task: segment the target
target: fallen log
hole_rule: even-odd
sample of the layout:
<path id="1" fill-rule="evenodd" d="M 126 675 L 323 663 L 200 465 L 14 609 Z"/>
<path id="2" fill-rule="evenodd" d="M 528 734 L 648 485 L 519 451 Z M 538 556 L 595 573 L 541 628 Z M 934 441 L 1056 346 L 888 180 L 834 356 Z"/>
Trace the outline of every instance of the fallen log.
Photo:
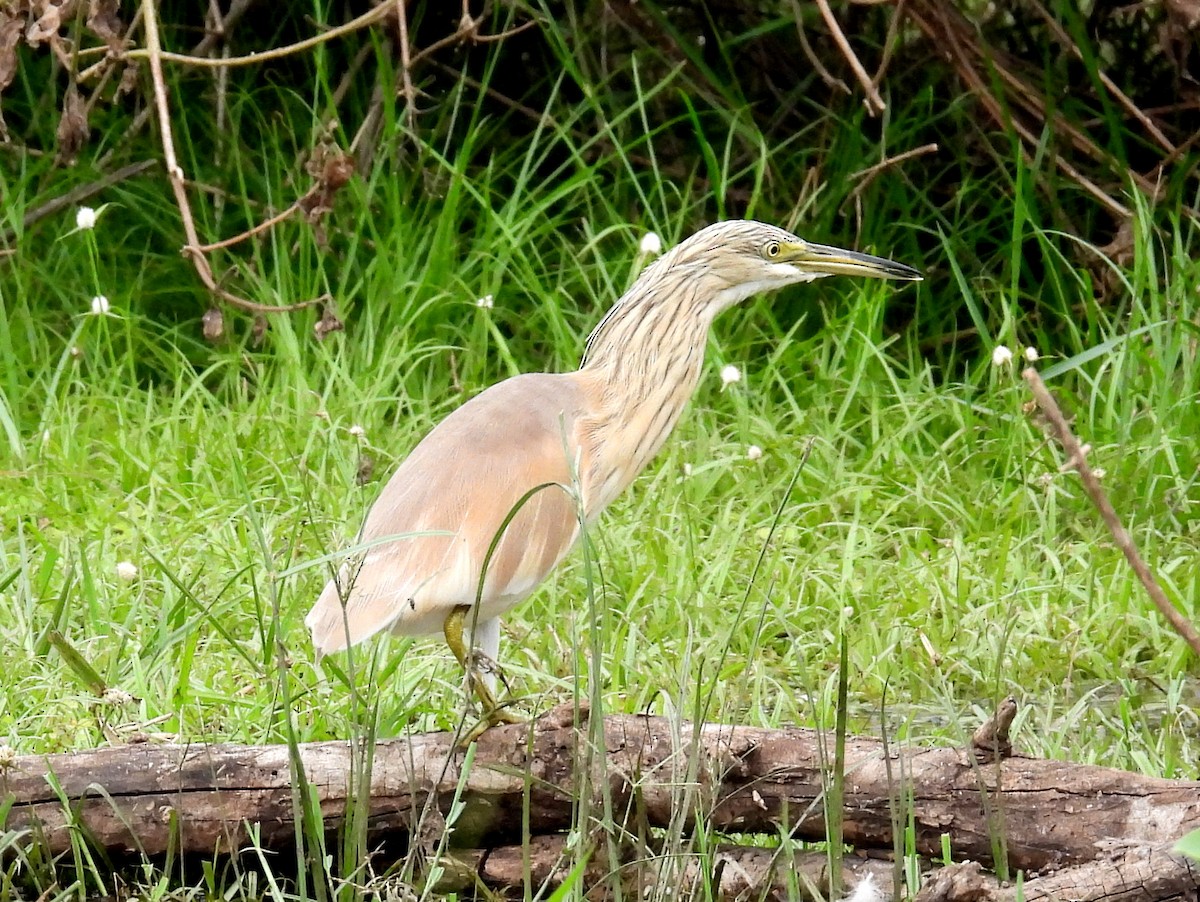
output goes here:
<path id="1" fill-rule="evenodd" d="M 781 826 L 797 839 L 823 840 L 821 735 L 815 731 L 672 722 L 666 718 L 616 715 L 603 719 L 603 749 L 589 770 L 580 763 L 587 750 L 588 726 L 575 726 L 569 706 L 530 723 L 493 728 L 480 738 L 469 774 L 450 734 L 429 734 L 378 742 L 372 750 L 368 823 L 373 834 L 411 830 L 429 802 L 446 815 L 462 781 L 461 808 L 453 820 L 453 842 L 462 847 L 485 848 L 522 842 L 524 823 L 532 835 L 560 832 L 572 826 L 581 784 L 598 805 L 602 786 L 610 788 L 615 815 L 652 827 L 688 827 L 698 819 L 717 832 L 780 834 Z M 858 848 L 892 850 L 893 816 L 912 820 L 918 852 L 940 858 L 945 833 L 957 858 L 991 863 L 994 847 L 1006 850 L 1009 869 L 1038 872 L 1094 860 L 1101 842 L 1163 843 L 1200 826 L 1200 783 L 1153 778 L 1106 768 L 1017 756 L 980 764 L 974 750 L 890 747 L 890 759 L 876 739 L 847 738 L 844 840 Z M 208 855 L 248 845 L 247 825 L 255 825 L 260 845 L 291 849 L 294 837 L 293 775 L 286 746 L 164 745 L 141 744 L 54 755 L 17 757 L 0 775 L 0 810 L 11 805 L 4 829 L 34 829 L 52 853 L 68 848 L 71 830 L 82 830 L 100 847 L 154 855 L 171 848 Z M 301 744 L 298 761 L 318 800 L 327 830 L 340 825 L 352 787 L 352 757 L 363 752 L 347 741 Z"/>
<path id="2" fill-rule="evenodd" d="M 1195 900 L 1200 890 L 1200 865 L 1172 851 L 1168 844 L 1123 850 L 1110 859 L 1099 860 L 1064 869 L 1048 876 L 1025 881 L 1021 887 L 998 885 L 995 877 L 984 872 L 978 863 L 972 862 L 943 868 L 928 881 L 914 898 L 914 902 L 1050 902 L 1067 899 L 1077 902 L 1166 902 Z"/>
<path id="3" fill-rule="evenodd" d="M 646 867 L 624 867 L 630 878 L 623 882 L 630 898 L 645 898 L 645 891 L 669 880 L 677 898 L 705 898 L 702 887 L 708 887 L 718 899 L 753 899 L 771 902 L 792 899 L 798 886 L 801 899 L 829 899 L 828 855 L 822 852 L 723 844 L 703 857 L 693 851 L 685 857 L 675 855 L 656 857 L 651 853 L 628 850 L 621 864 L 640 863 Z M 564 835 L 534 836 L 526 846 L 508 846 L 457 854 L 456 859 L 463 866 L 456 879 L 441 882 L 437 887 L 439 893 L 471 891 L 475 876 L 488 888 L 524 899 L 526 865 L 529 869 L 529 886 L 535 896 L 538 888 L 555 889 L 565 881 L 574 863 L 574 853 L 567 848 Z M 862 880 L 869 880 L 889 897 L 893 881 L 893 863 L 885 860 L 848 857 L 843 862 L 844 889 L 852 892 Z M 613 868 L 602 850 L 589 864 L 582 881 L 588 886 L 599 884 Z M 810 886 L 819 896 L 806 891 Z"/>

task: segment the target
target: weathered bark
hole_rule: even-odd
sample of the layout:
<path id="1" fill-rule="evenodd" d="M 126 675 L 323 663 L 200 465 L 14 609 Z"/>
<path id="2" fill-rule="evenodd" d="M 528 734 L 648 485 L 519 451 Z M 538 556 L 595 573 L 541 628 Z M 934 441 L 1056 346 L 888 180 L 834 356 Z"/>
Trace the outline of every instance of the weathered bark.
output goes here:
<path id="1" fill-rule="evenodd" d="M 642 890 L 669 880 L 679 898 L 689 898 L 705 884 L 713 888 L 716 899 L 754 899 L 766 902 L 785 902 L 793 897 L 792 887 L 798 885 L 803 899 L 810 899 L 809 883 L 826 899 L 829 893 L 828 860 L 824 852 L 804 851 L 786 852 L 779 848 L 722 845 L 711 854 L 711 869 L 702 869 L 700 855 L 654 857 L 653 852 L 630 850 L 622 858 L 625 863 L 642 861 L 648 868 L 626 867 L 631 876 L 627 888 L 632 898 L 642 898 Z M 478 876 L 489 888 L 524 896 L 526 858 L 528 854 L 530 888 L 557 887 L 565 880 L 574 864 L 575 853 L 565 848 L 565 838 L 561 835 L 532 837 L 527 849 L 520 846 L 509 846 L 457 855 L 459 861 L 466 866 L 463 875 Z M 849 856 L 843 862 L 844 889 L 852 890 L 865 878 L 886 893 L 893 887 L 892 862 Z M 594 885 L 612 871 L 603 849 L 591 861 L 584 876 L 584 885 Z M 469 890 L 472 884 L 463 878 L 453 884 L 439 885 L 438 890 Z"/>
<path id="2" fill-rule="evenodd" d="M 611 716 L 602 724 L 606 755 L 583 765 L 588 729 L 573 726 L 562 708 L 531 724 L 493 728 L 480 739 L 471 773 L 462 774 L 464 756 L 447 733 L 384 741 L 374 747 L 369 806 L 371 831 L 408 830 L 429 800 L 445 814 L 462 779 L 464 808 L 453 823 L 456 844 L 479 849 L 521 841 L 523 817 L 534 835 L 561 831 L 572 824 L 581 785 L 595 802 L 604 784 L 611 790 L 615 814 L 651 827 L 688 826 L 698 816 L 717 831 L 778 834 L 781 822 L 799 839 L 824 840 L 820 736 L 811 730 L 680 724 L 653 717 Z M 1112 769 L 1017 757 L 980 765 L 971 751 L 892 747 L 889 763 L 878 740 L 851 738 L 846 741 L 845 840 L 858 847 L 891 850 L 893 811 L 907 815 L 892 799 L 909 799 L 918 852 L 941 856 L 941 834 L 949 834 L 956 857 L 991 862 L 994 836 L 1003 838 L 1010 868 L 1036 872 L 1095 859 L 1099 842 L 1163 843 L 1200 826 L 1200 783 L 1145 777 Z M 38 826 L 53 852 L 68 846 L 68 822 L 82 827 L 102 846 L 154 854 L 165 850 L 174 829 L 176 849 L 207 854 L 246 844 L 245 822 L 259 825 L 259 843 L 278 848 L 290 846 L 294 834 L 293 779 L 286 747 L 141 745 L 19 759 L 0 776 L 0 799 L 13 801 L 6 829 Z M 316 791 L 327 828 L 340 824 L 351 791 L 351 743 L 325 742 L 300 746 L 302 768 Z M 70 804 L 70 815 L 45 779 L 52 771 Z"/>
<path id="3" fill-rule="evenodd" d="M 994 876 L 985 873 L 976 862 L 944 868 L 922 887 L 913 902 L 1017 902 L 1021 899 L 1031 902 L 1069 899 L 1073 902 L 1165 902 L 1195 900 L 1200 889 L 1200 865 L 1170 851 L 1169 846 L 1149 846 L 1130 850 L 1111 860 L 1099 860 L 1064 869 L 1052 875 L 1025 881 L 1019 894 L 1015 887 L 1001 887 Z"/>

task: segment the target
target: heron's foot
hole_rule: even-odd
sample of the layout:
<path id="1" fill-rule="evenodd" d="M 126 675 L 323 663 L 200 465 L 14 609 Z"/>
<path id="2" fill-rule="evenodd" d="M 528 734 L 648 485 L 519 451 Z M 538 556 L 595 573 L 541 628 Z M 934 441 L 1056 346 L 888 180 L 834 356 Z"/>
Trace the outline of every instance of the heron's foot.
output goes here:
<path id="1" fill-rule="evenodd" d="M 509 711 L 503 707 L 498 707 L 486 712 L 478 722 L 458 740 L 457 745 L 458 749 L 464 749 L 479 738 L 488 730 L 495 726 L 506 724 L 513 724 L 526 723 L 525 719 Z"/>
<path id="2" fill-rule="evenodd" d="M 480 671 L 472 667 L 468 672 L 467 680 L 471 691 L 479 701 L 482 714 L 482 722 L 488 726 L 496 725 L 502 723 L 522 723 L 525 719 L 510 710 L 512 702 L 508 701 L 502 703 L 498 701 L 493 691 L 491 683 L 484 677 Z M 507 684 L 504 684 L 507 692 Z"/>

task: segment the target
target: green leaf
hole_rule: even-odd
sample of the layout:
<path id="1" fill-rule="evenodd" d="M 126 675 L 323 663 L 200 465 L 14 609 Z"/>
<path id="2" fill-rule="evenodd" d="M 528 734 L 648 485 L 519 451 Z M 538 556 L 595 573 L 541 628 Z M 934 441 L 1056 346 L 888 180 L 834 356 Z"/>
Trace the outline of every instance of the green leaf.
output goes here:
<path id="1" fill-rule="evenodd" d="M 1173 849 L 1174 852 L 1187 856 L 1195 860 L 1200 861 L 1200 829 L 1196 829 L 1185 835 L 1177 842 Z"/>

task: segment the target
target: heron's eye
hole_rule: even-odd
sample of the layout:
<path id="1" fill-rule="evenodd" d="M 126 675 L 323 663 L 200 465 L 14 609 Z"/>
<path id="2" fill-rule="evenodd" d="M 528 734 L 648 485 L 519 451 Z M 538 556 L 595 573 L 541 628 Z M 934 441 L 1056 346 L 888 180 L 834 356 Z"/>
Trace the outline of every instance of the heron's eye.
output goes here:
<path id="1" fill-rule="evenodd" d="M 779 256 L 781 250 L 779 242 L 771 241 L 764 246 L 763 252 L 766 259 L 773 259 Z"/>

